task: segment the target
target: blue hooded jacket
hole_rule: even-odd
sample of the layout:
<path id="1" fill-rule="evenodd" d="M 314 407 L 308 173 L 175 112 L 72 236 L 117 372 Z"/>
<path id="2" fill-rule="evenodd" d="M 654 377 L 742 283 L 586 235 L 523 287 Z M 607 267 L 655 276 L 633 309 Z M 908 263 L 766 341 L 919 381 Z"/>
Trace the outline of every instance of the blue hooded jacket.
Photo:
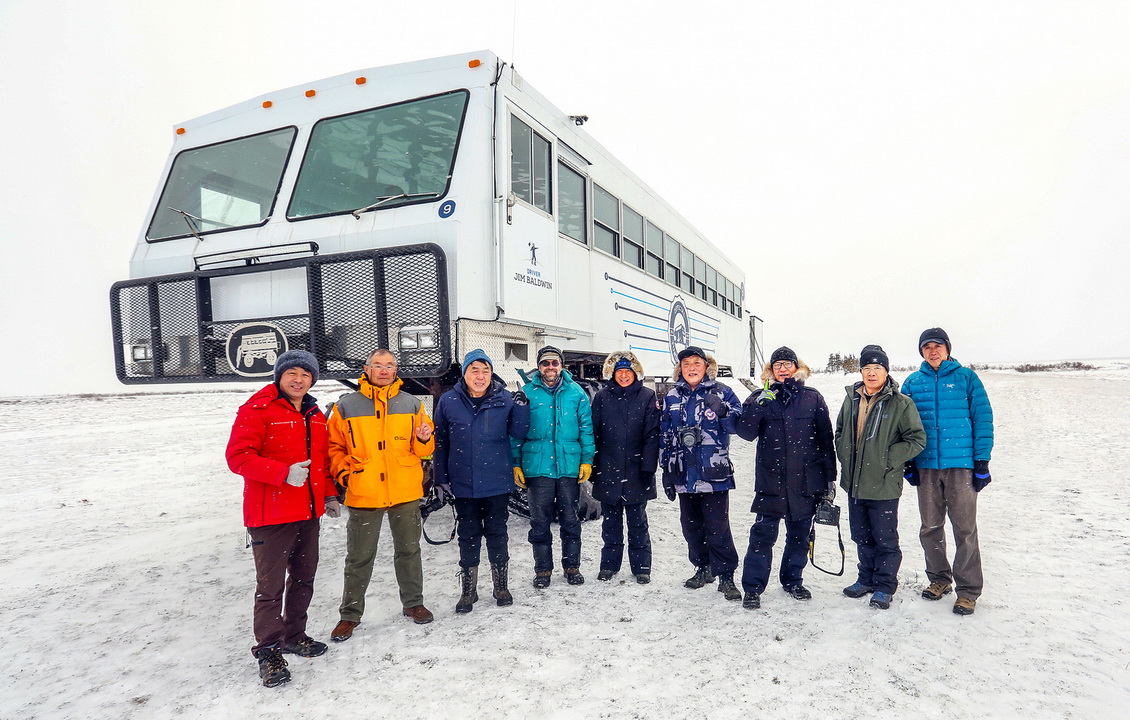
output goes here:
<path id="1" fill-rule="evenodd" d="M 919 469 L 973 468 L 975 460 L 990 460 L 994 439 L 993 412 L 984 386 L 974 371 L 964 367 L 952 357 L 942 362 L 936 371 L 926 362 L 902 384 L 901 392 L 912 399 L 917 406 L 927 437 L 926 448 L 914 459 Z"/>

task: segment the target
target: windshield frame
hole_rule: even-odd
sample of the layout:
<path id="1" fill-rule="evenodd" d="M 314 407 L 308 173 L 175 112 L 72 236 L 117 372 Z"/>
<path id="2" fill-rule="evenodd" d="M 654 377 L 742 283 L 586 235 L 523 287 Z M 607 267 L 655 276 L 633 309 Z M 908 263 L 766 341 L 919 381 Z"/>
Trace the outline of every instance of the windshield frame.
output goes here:
<path id="1" fill-rule="evenodd" d="M 292 124 L 269 129 L 194 147 L 186 148 L 176 153 L 165 175 L 161 191 L 149 217 L 144 234 L 146 243 L 158 243 L 194 237 L 200 240 L 201 236 L 263 226 L 271 219 L 277 207 L 283 184 L 299 134 L 299 128 Z M 287 130 L 292 132 L 285 155 L 281 164 L 269 207 L 263 218 L 259 221 L 209 229 L 190 229 L 189 223 L 184 223 L 185 232 L 159 237 L 151 237 L 156 222 L 166 204 L 166 197 L 179 160 L 186 154 L 279 132 Z M 186 211 L 174 210 L 183 216 Z"/>
<path id="2" fill-rule="evenodd" d="M 428 95 L 400 100 L 385 104 L 320 118 L 310 127 L 294 183 L 290 190 L 285 216 L 287 222 L 300 222 L 308 220 L 352 214 L 361 211 L 365 213 L 438 202 L 444 199 L 450 192 L 458 160 L 468 113 L 471 103 L 471 91 L 466 88 L 458 88 Z M 462 110 L 456 129 L 456 135 L 446 182 L 441 192 L 418 198 L 406 197 L 404 202 L 390 202 L 383 204 L 377 202 L 378 197 L 374 196 L 369 202 L 355 207 L 351 206 L 329 212 L 306 215 L 292 215 L 298 191 L 302 184 L 303 175 L 307 168 L 307 162 L 313 149 L 314 134 L 318 126 L 322 123 L 381 110 L 456 94 L 464 94 Z"/>

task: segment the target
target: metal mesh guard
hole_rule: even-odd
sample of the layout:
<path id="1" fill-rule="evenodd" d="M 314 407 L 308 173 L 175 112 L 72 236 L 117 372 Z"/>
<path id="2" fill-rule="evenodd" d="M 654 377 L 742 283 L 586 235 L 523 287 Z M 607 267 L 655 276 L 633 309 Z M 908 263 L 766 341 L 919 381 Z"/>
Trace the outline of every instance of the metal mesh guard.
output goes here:
<path id="1" fill-rule="evenodd" d="M 451 350 L 445 255 L 434 243 L 306 258 L 274 263 L 118 282 L 110 290 L 117 376 L 125 384 L 247 380 L 232 369 L 225 348 L 227 336 L 238 325 L 259 321 L 273 323 L 285 332 L 290 349 L 309 349 L 319 360 L 323 379 L 356 379 L 367 356 L 374 348 L 385 347 L 397 353 L 402 377 L 433 377 L 443 374 L 450 364 Z M 210 283 L 213 278 L 294 268 L 306 268 L 309 304 L 307 315 L 212 321 Z"/>

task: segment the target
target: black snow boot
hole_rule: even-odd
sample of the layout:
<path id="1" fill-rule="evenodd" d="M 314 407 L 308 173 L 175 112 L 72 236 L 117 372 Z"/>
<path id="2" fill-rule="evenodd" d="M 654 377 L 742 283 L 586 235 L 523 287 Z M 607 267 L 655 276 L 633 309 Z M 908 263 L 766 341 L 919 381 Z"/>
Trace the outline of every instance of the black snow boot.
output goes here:
<path id="1" fill-rule="evenodd" d="M 266 648 L 257 653 L 259 668 L 259 674 L 265 687 L 275 687 L 291 680 L 291 676 L 286 661 L 283 657 L 281 649 L 277 648 Z"/>
<path id="2" fill-rule="evenodd" d="M 468 613 L 472 611 L 474 603 L 478 601 L 477 588 L 477 573 L 478 567 L 477 566 L 461 570 L 459 575 L 461 582 L 461 596 L 458 601 L 455 610 L 458 613 Z"/>
<path id="3" fill-rule="evenodd" d="M 693 589 L 699 589 L 708 584 L 715 582 L 715 577 L 711 572 L 709 568 L 704 566 L 697 568 L 695 574 L 685 582 L 685 587 Z"/>
<path id="4" fill-rule="evenodd" d="M 751 592 L 746 592 L 743 602 L 743 608 L 748 609 L 759 609 L 761 606 L 759 593 Z"/>
<path id="5" fill-rule="evenodd" d="M 491 567 L 493 584 L 494 585 L 493 596 L 496 600 L 497 606 L 510 606 L 513 602 L 513 598 L 508 589 L 508 568 L 506 564 L 497 565 L 492 563 Z"/>
<path id="6" fill-rule="evenodd" d="M 584 584 L 584 578 L 578 568 L 566 568 L 564 571 L 567 583 L 571 585 L 580 585 Z"/>
<path id="7" fill-rule="evenodd" d="M 724 594 L 725 599 L 731 601 L 742 600 L 742 593 L 737 588 L 731 576 L 721 576 L 719 579 L 718 591 Z"/>

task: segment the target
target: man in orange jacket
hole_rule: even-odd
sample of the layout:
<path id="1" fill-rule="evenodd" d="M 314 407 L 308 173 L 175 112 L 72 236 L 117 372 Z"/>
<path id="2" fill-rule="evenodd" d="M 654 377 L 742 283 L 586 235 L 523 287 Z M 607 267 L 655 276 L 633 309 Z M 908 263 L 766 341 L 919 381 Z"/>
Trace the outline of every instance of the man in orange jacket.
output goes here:
<path id="1" fill-rule="evenodd" d="M 329 421 L 329 449 L 332 471 L 338 483 L 346 488 L 345 505 L 349 509 L 343 595 L 339 611 L 341 619 L 330 638 L 339 642 L 349 639 L 362 617 L 383 518 L 387 515 L 394 545 L 394 567 L 404 614 L 420 625 L 435 619 L 423 603 L 423 580 L 420 545 L 421 523 L 419 501 L 423 496 L 422 459 L 434 453 L 433 425 L 418 397 L 399 392 L 403 382 L 397 377 L 397 359 L 389 350 L 379 349 L 370 354 L 361 378 L 359 391 L 345 395 L 337 403 Z"/>
<path id="2" fill-rule="evenodd" d="M 326 652 L 326 645 L 309 637 L 305 632 L 319 553 L 319 518 L 324 512 L 336 518 L 341 511 L 328 470 L 326 421 L 308 390 L 318 379 L 318 360 L 309 352 L 293 349 L 279 356 L 274 367 L 274 382 L 258 391 L 238 410 L 225 455 L 230 469 L 244 478 L 243 508 L 257 575 L 254 614 L 255 645 L 251 651 L 257 659 L 263 685 L 273 687 L 291 680 L 283 652 L 313 658 Z"/>

